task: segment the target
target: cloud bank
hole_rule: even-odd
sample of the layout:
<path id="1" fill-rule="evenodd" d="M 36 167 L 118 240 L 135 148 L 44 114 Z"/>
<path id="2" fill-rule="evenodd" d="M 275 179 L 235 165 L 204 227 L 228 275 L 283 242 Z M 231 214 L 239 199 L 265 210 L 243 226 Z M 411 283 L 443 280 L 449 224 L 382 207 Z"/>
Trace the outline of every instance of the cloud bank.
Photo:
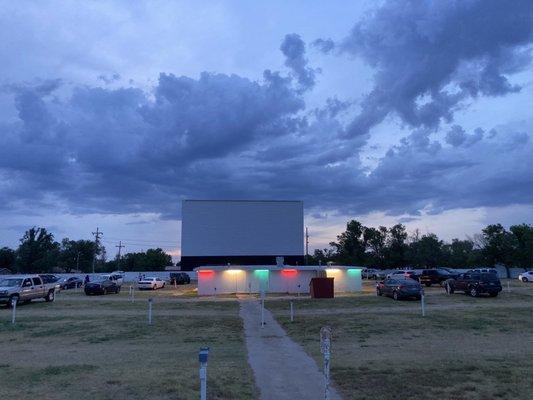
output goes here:
<path id="1" fill-rule="evenodd" d="M 0 212 L 61 208 L 76 214 L 99 213 L 117 214 L 143 212 L 158 213 L 165 218 L 179 218 L 181 198 L 303 199 L 308 207 L 317 210 L 335 210 L 343 214 L 360 214 L 375 211 L 397 214 L 437 213 L 456 208 L 533 203 L 532 121 L 524 121 L 519 125 L 482 126 L 471 131 L 456 124 L 448 126 L 457 111 L 481 97 L 513 96 L 522 86 L 511 77 L 530 68 L 529 46 L 533 40 L 533 7 L 530 2 L 516 1 L 511 5 L 496 1 L 426 2 L 386 2 L 361 22 L 342 40 L 321 39 L 314 45 L 331 56 L 361 58 L 374 68 L 373 89 L 360 100 L 331 98 L 315 109 L 306 107 L 306 96 L 316 85 L 320 77 L 308 57 L 304 40 L 297 34 L 286 35 L 280 47 L 285 63 L 286 71 L 265 70 L 262 79 L 256 81 L 237 75 L 205 72 L 194 78 L 162 72 L 152 88 L 121 85 L 120 73 L 99 76 L 100 86 L 53 80 L 8 83 L 1 86 L 0 95 L 12 110 L 0 118 Z M 370 169 L 363 161 L 372 129 L 387 117 L 397 118 L 410 132 L 397 128 L 398 139 Z"/>

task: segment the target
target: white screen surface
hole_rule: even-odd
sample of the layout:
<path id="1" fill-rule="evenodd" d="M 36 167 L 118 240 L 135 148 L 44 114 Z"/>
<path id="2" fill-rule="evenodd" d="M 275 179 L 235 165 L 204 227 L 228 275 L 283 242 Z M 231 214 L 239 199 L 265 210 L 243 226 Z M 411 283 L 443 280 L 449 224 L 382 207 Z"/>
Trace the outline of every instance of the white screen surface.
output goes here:
<path id="1" fill-rule="evenodd" d="M 238 256 L 261 255 L 271 256 L 286 255 L 303 255 L 303 202 L 299 201 L 218 201 L 184 200 L 182 204 L 182 256 Z"/>

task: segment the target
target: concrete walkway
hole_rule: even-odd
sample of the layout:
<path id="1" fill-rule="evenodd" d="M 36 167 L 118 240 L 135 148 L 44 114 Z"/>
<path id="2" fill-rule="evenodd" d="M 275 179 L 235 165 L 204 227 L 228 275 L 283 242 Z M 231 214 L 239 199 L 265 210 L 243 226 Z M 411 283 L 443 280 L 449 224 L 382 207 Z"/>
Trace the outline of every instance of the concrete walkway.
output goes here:
<path id="1" fill-rule="evenodd" d="M 321 371 L 313 359 L 304 351 L 302 347 L 291 340 L 269 311 L 265 309 L 264 316 L 266 324 L 261 328 L 261 311 L 260 302 L 256 299 L 248 299 L 240 298 L 240 315 L 243 319 L 248 353 L 248 360 L 254 372 L 255 380 L 260 392 L 260 400 L 324 400 L 324 378 Z M 341 399 L 334 389 L 330 387 L 330 399 L 335 400 Z M 319 332 L 317 332 L 317 347 L 319 344 Z"/>

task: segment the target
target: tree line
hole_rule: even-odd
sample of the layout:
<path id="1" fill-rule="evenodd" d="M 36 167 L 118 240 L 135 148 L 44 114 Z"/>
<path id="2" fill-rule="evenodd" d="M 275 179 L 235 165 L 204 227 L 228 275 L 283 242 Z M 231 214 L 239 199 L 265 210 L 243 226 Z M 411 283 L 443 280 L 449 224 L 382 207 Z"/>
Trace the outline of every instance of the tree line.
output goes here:
<path id="1" fill-rule="evenodd" d="M 533 226 L 526 224 L 513 225 L 507 230 L 500 224 L 487 225 L 480 233 L 466 239 L 454 239 L 450 242 L 443 241 L 434 233 L 421 234 L 417 229 L 409 235 L 404 224 L 398 224 L 391 227 L 380 226 L 379 228 L 367 227 L 354 219 L 347 223 L 346 230 L 338 236 L 336 241 L 330 243 L 330 248 L 315 250 L 313 255 L 309 257 L 309 264 L 315 264 L 331 262 L 338 264 L 367 266 L 384 269 L 409 267 L 420 268 L 446 267 L 453 268 L 469 268 L 479 266 L 488 266 L 502 265 L 508 268 L 512 267 L 533 268 Z"/>
<path id="2" fill-rule="evenodd" d="M 108 272 L 117 270 L 130 271 L 148 271 L 163 270 L 166 266 L 173 265 L 171 256 L 165 253 L 161 248 L 149 249 L 144 252 L 125 253 L 120 259 L 116 258 L 108 261 L 105 247 L 101 243 L 97 244 L 90 240 L 72 240 L 65 238 L 58 242 L 54 239 L 54 235 L 44 228 L 34 227 L 26 231 L 17 249 L 6 247 L 0 248 L 0 268 L 6 268 L 15 273 L 49 273 L 57 271 L 62 271 L 68 273 L 76 270 L 86 273 L 93 271 L 93 262 L 95 272 Z"/>

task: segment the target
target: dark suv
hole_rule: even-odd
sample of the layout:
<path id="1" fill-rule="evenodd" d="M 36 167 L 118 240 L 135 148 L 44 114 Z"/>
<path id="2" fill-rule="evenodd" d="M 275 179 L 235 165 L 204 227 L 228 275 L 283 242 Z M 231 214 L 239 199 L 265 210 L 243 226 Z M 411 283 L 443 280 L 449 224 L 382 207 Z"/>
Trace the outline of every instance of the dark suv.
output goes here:
<path id="1" fill-rule="evenodd" d="M 434 284 L 441 284 L 445 281 L 451 278 L 456 278 L 458 274 L 453 274 L 446 270 L 442 269 L 426 269 L 421 272 L 419 278 L 419 282 L 426 285 L 428 287 Z"/>
<path id="2" fill-rule="evenodd" d="M 184 272 L 171 272 L 170 275 L 170 283 L 171 285 L 178 284 L 189 284 L 190 282 L 190 278 L 188 274 Z"/>
<path id="3" fill-rule="evenodd" d="M 468 273 L 461 274 L 456 278 L 445 281 L 445 285 L 450 294 L 454 293 L 456 291 L 461 291 L 476 298 L 479 294 L 485 293 L 492 297 L 496 297 L 502 290 L 501 283 L 497 275 L 490 273 Z"/>

